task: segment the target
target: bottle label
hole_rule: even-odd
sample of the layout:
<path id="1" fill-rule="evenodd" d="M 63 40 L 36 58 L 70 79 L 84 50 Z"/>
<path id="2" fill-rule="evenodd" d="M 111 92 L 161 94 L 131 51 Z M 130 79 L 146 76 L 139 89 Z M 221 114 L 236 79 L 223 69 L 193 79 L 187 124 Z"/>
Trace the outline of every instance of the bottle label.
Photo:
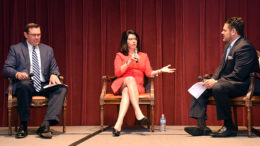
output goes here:
<path id="1" fill-rule="evenodd" d="M 162 119 L 161 118 L 160 123 L 166 123 L 166 120 Z"/>

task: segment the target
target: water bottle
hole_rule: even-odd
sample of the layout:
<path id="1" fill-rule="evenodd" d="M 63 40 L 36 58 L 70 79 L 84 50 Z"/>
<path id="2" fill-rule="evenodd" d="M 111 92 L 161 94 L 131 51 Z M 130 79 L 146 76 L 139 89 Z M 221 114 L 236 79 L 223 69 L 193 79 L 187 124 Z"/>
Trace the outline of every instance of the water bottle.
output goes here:
<path id="1" fill-rule="evenodd" d="M 166 130 L 166 120 L 164 116 L 164 115 L 163 113 L 160 119 L 160 130 L 161 132 L 165 132 Z"/>

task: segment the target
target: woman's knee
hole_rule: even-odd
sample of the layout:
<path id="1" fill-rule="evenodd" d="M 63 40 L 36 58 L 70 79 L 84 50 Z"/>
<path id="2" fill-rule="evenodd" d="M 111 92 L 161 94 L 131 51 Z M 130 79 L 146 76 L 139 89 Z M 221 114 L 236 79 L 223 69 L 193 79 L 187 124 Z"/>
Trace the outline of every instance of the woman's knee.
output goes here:
<path id="1" fill-rule="evenodd" d="M 127 76 L 124 80 L 124 83 L 128 85 L 132 84 L 136 84 L 136 81 L 134 77 L 130 76 L 128 78 Z"/>

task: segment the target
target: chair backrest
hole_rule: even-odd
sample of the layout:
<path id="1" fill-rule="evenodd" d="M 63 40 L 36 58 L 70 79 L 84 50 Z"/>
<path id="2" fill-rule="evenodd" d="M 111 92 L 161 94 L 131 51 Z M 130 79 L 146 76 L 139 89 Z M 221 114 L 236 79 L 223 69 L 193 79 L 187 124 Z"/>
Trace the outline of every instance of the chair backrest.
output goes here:
<path id="1" fill-rule="evenodd" d="M 145 93 L 150 93 L 151 83 L 149 78 L 144 74 L 144 83 Z"/>
<path id="2" fill-rule="evenodd" d="M 259 65 L 259 69 L 260 67 L 260 51 L 257 51 L 258 59 L 259 63 L 258 61 Z"/>

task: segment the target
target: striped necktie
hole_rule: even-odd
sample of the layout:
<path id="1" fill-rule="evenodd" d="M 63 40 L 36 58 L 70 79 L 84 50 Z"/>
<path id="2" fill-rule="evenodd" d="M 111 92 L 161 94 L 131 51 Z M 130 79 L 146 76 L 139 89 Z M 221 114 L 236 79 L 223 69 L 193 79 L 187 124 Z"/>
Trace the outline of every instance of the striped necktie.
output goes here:
<path id="1" fill-rule="evenodd" d="M 33 84 L 36 91 L 39 92 L 41 89 L 40 73 L 40 69 L 38 59 L 38 57 L 35 50 L 35 46 L 33 46 L 32 57 L 32 65 L 33 63 L 32 67 L 33 71 L 34 74 L 33 79 L 32 78 L 34 84 Z"/>

